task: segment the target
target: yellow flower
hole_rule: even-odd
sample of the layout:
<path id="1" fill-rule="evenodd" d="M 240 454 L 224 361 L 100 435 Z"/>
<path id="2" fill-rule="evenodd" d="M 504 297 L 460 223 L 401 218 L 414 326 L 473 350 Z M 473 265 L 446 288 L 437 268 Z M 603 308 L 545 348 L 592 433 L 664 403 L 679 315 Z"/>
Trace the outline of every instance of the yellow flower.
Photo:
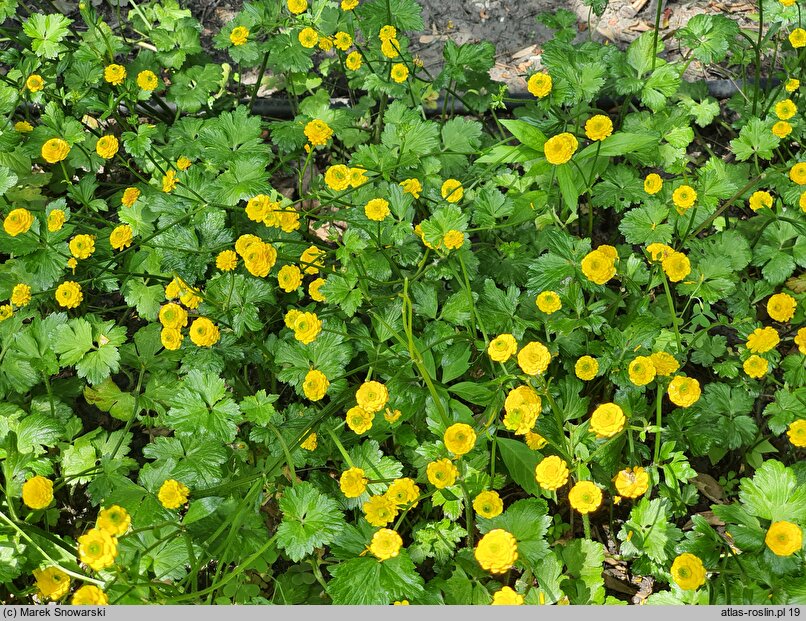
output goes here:
<path id="1" fill-rule="evenodd" d="M 644 181 L 644 189 L 648 194 L 653 195 L 660 191 L 663 185 L 663 180 L 658 174 L 654 173 L 649 173 L 646 177 Z"/>
<path id="2" fill-rule="evenodd" d="M 296 15 L 302 13 L 306 11 L 308 6 L 307 0 L 287 0 L 287 5 L 288 9 L 291 13 Z"/>
<path id="3" fill-rule="evenodd" d="M 473 502 L 473 507 L 477 514 L 485 518 L 490 519 L 495 517 L 501 514 L 503 510 L 503 502 L 496 491 L 483 491 L 477 495 Z"/>
<path id="4" fill-rule="evenodd" d="M 528 447 L 532 450 L 539 450 L 547 445 L 547 440 L 542 436 L 540 434 L 529 431 L 525 435 L 525 441 Z"/>
<path id="5" fill-rule="evenodd" d="M 292 292 L 297 290 L 300 286 L 302 282 L 302 271 L 295 265 L 285 265 L 278 271 L 278 284 L 281 289 L 286 292 Z"/>
<path id="6" fill-rule="evenodd" d="M 524 605 L 524 597 L 508 586 L 504 586 L 498 591 L 493 594 L 493 600 L 491 605 Z"/>
<path id="7" fill-rule="evenodd" d="M 111 64 L 106 66 L 104 72 L 104 77 L 105 81 L 113 85 L 121 85 L 125 79 L 127 74 L 126 70 L 123 66 L 116 64 Z"/>
<path id="8" fill-rule="evenodd" d="M 26 81 L 26 86 L 32 93 L 40 91 L 44 88 L 44 80 L 40 75 L 36 74 L 31 74 Z"/>
<path id="9" fill-rule="evenodd" d="M 517 356 L 518 365 L 525 374 L 530 375 L 538 375 L 545 372 L 551 360 L 551 355 L 548 349 L 542 343 L 536 342 L 530 342 L 521 349 Z"/>
<path id="10" fill-rule="evenodd" d="M 137 85 L 141 90 L 148 91 L 153 91 L 158 87 L 159 83 L 158 77 L 153 71 L 147 70 L 143 70 L 138 73 L 136 80 Z"/>
<path id="11" fill-rule="evenodd" d="M 527 385 L 521 385 L 510 391 L 506 398 L 504 406 L 506 414 L 503 420 L 504 426 L 518 435 L 526 435 L 534 426 L 542 408 L 541 399 L 534 389 Z"/>
<path id="12" fill-rule="evenodd" d="M 127 224 L 117 226 L 111 233 L 109 240 L 112 248 L 116 250 L 121 250 L 131 245 L 133 232 L 131 227 Z"/>
<path id="13" fill-rule="evenodd" d="M 420 198 L 423 187 L 421 182 L 415 178 L 410 178 L 403 181 L 399 184 L 403 189 L 404 193 L 410 194 L 416 199 Z"/>
<path id="14" fill-rule="evenodd" d="M 361 54 L 357 51 L 353 51 L 347 55 L 345 60 L 345 64 L 348 70 L 353 71 L 357 71 L 362 65 L 363 60 Z"/>
<path id="15" fill-rule="evenodd" d="M 47 219 L 47 223 L 48 231 L 52 232 L 56 232 L 60 230 L 63 226 L 66 219 L 66 215 L 64 211 L 60 209 L 53 209 L 48 215 Z"/>
<path id="16" fill-rule="evenodd" d="M 791 99 L 785 99 L 775 104 L 775 113 L 778 118 L 782 120 L 787 120 L 793 117 L 797 112 L 797 107 Z"/>
<path id="17" fill-rule="evenodd" d="M 747 349 L 753 353 L 765 353 L 773 349 L 779 344 L 780 340 L 778 332 L 774 328 L 768 327 L 755 329 L 748 337 L 746 345 Z"/>
<path id="18" fill-rule="evenodd" d="M 452 486 L 455 482 L 458 475 L 458 470 L 450 460 L 446 458 L 428 464 L 426 469 L 427 477 L 430 483 L 439 489 L 443 489 Z"/>
<path id="19" fill-rule="evenodd" d="M 350 11 L 356 8 L 359 4 L 359 0 L 341 0 L 340 8 L 344 11 Z"/>
<path id="20" fill-rule="evenodd" d="M 80 561 L 96 571 L 102 570 L 113 565 L 118 552 L 117 549 L 117 541 L 110 534 L 103 530 L 96 528 L 92 528 L 83 535 L 78 538 L 78 554 Z"/>
<path id="21" fill-rule="evenodd" d="M 548 162 L 554 165 L 560 165 L 569 161 L 575 152 L 578 146 L 578 140 L 570 133 L 565 132 L 550 138 L 546 141 L 543 148 L 545 156 Z"/>
<path id="22" fill-rule="evenodd" d="M 768 315 L 774 320 L 780 322 L 787 322 L 791 320 L 794 315 L 797 304 L 796 300 L 788 294 L 784 293 L 779 293 L 771 296 L 768 301 L 767 306 Z"/>
<path id="23" fill-rule="evenodd" d="M 347 426 L 356 433 L 360 435 L 371 429 L 374 419 L 374 414 L 357 405 L 349 409 L 346 413 L 345 417 Z"/>
<path id="24" fill-rule="evenodd" d="M 793 6 L 796 2 L 798 0 L 779 0 L 780 4 L 785 7 L 789 7 Z"/>
<path id="25" fill-rule="evenodd" d="M 613 259 L 599 249 L 590 252 L 584 257 L 581 263 L 581 268 L 583 273 L 588 279 L 596 284 L 602 285 L 608 282 L 616 273 Z"/>
<path id="26" fill-rule="evenodd" d="M 384 561 L 397 556 L 403 543 L 401 537 L 396 531 L 386 528 L 382 528 L 374 534 L 369 547 L 370 552 L 381 561 Z"/>
<path id="27" fill-rule="evenodd" d="M 575 369 L 575 375 L 580 379 L 584 381 L 590 381 L 597 375 L 599 367 L 598 362 L 595 358 L 587 355 L 581 357 L 576 361 L 574 371 Z"/>
<path id="28" fill-rule="evenodd" d="M 238 261 L 238 257 L 235 251 L 229 249 L 220 252 L 216 258 L 216 268 L 222 271 L 228 272 L 235 269 Z"/>
<path id="29" fill-rule="evenodd" d="M 394 409 L 386 408 L 384 412 L 384 418 L 390 425 L 394 423 L 401 417 L 402 413 L 399 409 Z"/>
<path id="30" fill-rule="evenodd" d="M 303 266 L 303 272 L 306 274 L 315 274 L 319 272 L 319 269 L 325 267 L 319 260 L 320 257 L 324 256 L 324 251 L 313 245 L 302 252 L 299 261 L 301 266 Z"/>
<path id="31" fill-rule="evenodd" d="M 51 138 L 42 145 L 41 152 L 42 158 L 49 163 L 54 164 L 66 159 L 70 151 L 70 145 L 64 140 L 60 138 Z"/>
<path id="32" fill-rule="evenodd" d="M 97 528 L 106 532 L 113 537 L 119 537 L 127 532 L 131 524 L 131 517 L 125 509 L 117 505 L 113 505 L 107 509 L 103 507 L 99 513 L 96 524 Z"/>
<path id="33" fill-rule="evenodd" d="M 569 492 L 569 499 L 571 506 L 581 514 L 587 514 L 593 512 L 601 505 L 603 496 L 601 490 L 597 485 L 590 481 L 579 481 L 573 486 Z"/>
<path id="34" fill-rule="evenodd" d="M 677 209 L 678 213 L 682 215 L 687 210 L 693 206 L 697 198 L 697 192 L 690 186 L 684 184 L 675 189 L 673 193 L 673 202 Z"/>
<path id="35" fill-rule="evenodd" d="M 96 146 L 96 153 L 101 157 L 105 159 L 111 159 L 117 154 L 119 147 L 119 143 L 117 139 L 114 135 L 105 135 L 98 139 Z"/>
<path id="36" fill-rule="evenodd" d="M 517 342 L 512 334 L 503 334 L 490 341 L 487 351 L 490 358 L 496 362 L 506 362 L 510 357 L 516 353 L 517 349 Z"/>
<path id="37" fill-rule="evenodd" d="M 598 438 L 608 438 L 613 436 L 623 430 L 626 422 L 625 416 L 621 407 L 614 403 L 606 403 L 598 406 L 591 415 L 590 424 L 590 430 L 597 435 Z"/>
<path id="38" fill-rule="evenodd" d="M 84 605 L 99 606 L 108 605 L 109 601 L 107 596 L 101 589 L 94 585 L 85 585 L 76 590 L 71 600 L 71 605 Z"/>
<path id="39" fill-rule="evenodd" d="M 804 355 L 806 355 L 806 327 L 799 329 L 794 339 L 794 343 L 798 346 L 799 352 Z"/>
<path id="40" fill-rule="evenodd" d="M 308 344 L 314 341 L 322 329 L 322 323 L 315 313 L 303 312 L 296 319 L 294 325 L 294 335 L 297 340 L 304 344 Z"/>
<path id="41" fill-rule="evenodd" d="M 443 243 L 448 250 L 453 250 L 461 248 L 464 244 L 465 239 L 465 235 L 463 232 L 453 229 L 446 232 L 442 239 Z"/>
<path id="42" fill-rule="evenodd" d="M 325 145 L 332 136 L 334 131 L 323 121 L 319 119 L 315 119 L 306 124 L 304 131 L 305 136 L 307 137 L 311 145 L 316 146 Z"/>
<path id="43" fill-rule="evenodd" d="M 300 444 L 300 448 L 305 450 L 312 451 L 316 449 L 318 441 L 317 435 L 315 432 L 308 435 L 306 439 Z"/>
<path id="44" fill-rule="evenodd" d="M 273 203 L 269 197 L 263 194 L 259 194 L 247 200 L 247 205 L 245 209 L 245 213 L 249 219 L 255 222 L 263 222 L 276 205 L 276 203 Z"/>
<path id="45" fill-rule="evenodd" d="M 245 249 L 242 255 L 246 269 L 254 276 L 261 277 L 266 277 L 276 261 L 277 253 L 273 246 L 262 241 L 258 240 L 257 242 L 250 243 Z"/>
<path id="46" fill-rule="evenodd" d="M 176 166 L 180 171 L 184 171 L 188 169 L 192 164 L 191 160 L 187 157 L 181 155 L 176 162 Z"/>
<path id="47" fill-rule="evenodd" d="M 382 41 L 387 41 L 392 39 L 397 36 L 397 31 L 395 27 L 387 24 L 382 27 L 379 32 L 378 38 Z"/>
<path id="48" fill-rule="evenodd" d="M 359 406 L 371 413 L 377 412 L 384 408 L 388 400 L 388 391 L 385 385 L 376 381 L 369 381 L 363 383 L 356 393 L 356 399 Z"/>
<path id="49" fill-rule="evenodd" d="M 162 180 L 162 192 L 169 193 L 175 189 L 178 183 L 177 174 L 173 169 L 169 169 L 163 177 Z"/>
<path id="50" fill-rule="evenodd" d="M 649 482 L 649 476 L 645 469 L 641 467 L 629 468 L 629 467 L 620 471 L 615 478 L 615 486 L 619 494 L 624 497 L 631 498 L 636 498 L 644 494 L 648 490 Z"/>
<path id="51" fill-rule="evenodd" d="M 691 271 L 691 267 L 689 259 L 685 254 L 678 252 L 674 252 L 662 260 L 662 267 L 668 278 L 672 282 L 678 282 L 684 279 Z"/>
<path id="52" fill-rule="evenodd" d="M 790 179 L 795 183 L 799 185 L 806 185 L 806 162 L 799 162 L 794 165 L 790 170 L 789 175 Z"/>
<path id="53" fill-rule="evenodd" d="M 246 27 L 242 26 L 236 26 L 231 32 L 229 36 L 231 43 L 235 46 L 240 46 L 246 44 L 248 40 L 249 31 Z"/>
<path id="54" fill-rule="evenodd" d="M 455 423 L 446 429 L 443 440 L 447 449 L 456 456 L 461 456 L 471 451 L 475 445 L 476 441 L 476 434 L 474 430 L 471 426 L 464 423 Z"/>
<path id="55" fill-rule="evenodd" d="M 386 492 L 386 496 L 399 506 L 406 506 L 411 505 L 412 508 L 416 506 L 420 493 L 420 489 L 411 478 L 399 478 L 392 482 Z"/>
<path id="56" fill-rule="evenodd" d="M 83 295 L 80 284 L 73 281 L 66 281 L 58 286 L 55 292 L 55 297 L 58 304 L 63 307 L 68 308 L 75 308 L 79 306 L 83 299 Z"/>
<path id="57" fill-rule="evenodd" d="M 646 249 L 650 256 L 652 262 L 661 261 L 667 257 L 674 253 L 674 249 L 665 244 L 658 243 L 648 244 Z"/>
<path id="58" fill-rule="evenodd" d="M 24 283 L 19 283 L 13 287 L 10 299 L 12 304 L 18 307 L 25 307 L 31 302 L 31 290 L 30 286 Z"/>
<path id="59" fill-rule="evenodd" d="M 3 222 L 3 227 L 6 233 L 13 237 L 27 232 L 32 226 L 34 221 L 34 217 L 31 212 L 24 208 L 16 208 L 10 212 Z"/>
<path id="60" fill-rule="evenodd" d="M 364 208 L 365 215 L 368 219 L 379 222 L 385 219 L 390 213 L 389 206 L 389 202 L 382 198 L 376 198 L 367 202 Z"/>
<path id="61" fill-rule="evenodd" d="M 595 115 L 586 121 L 585 128 L 586 135 L 590 140 L 597 141 L 603 140 L 613 133 L 613 125 L 611 119 L 604 115 Z"/>
<path id="62" fill-rule="evenodd" d="M 122 196 L 121 203 L 123 206 L 128 208 L 133 206 L 141 194 L 140 189 L 133 187 L 127 187 Z"/>
<path id="63" fill-rule="evenodd" d="M 675 376 L 668 386 L 667 394 L 672 402 L 677 406 L 685 408 L 689 407 L 698 401 L 701 395 L 701 391 L 699 383 L 696 379 L 682 376 Z"/>
<path id="64" fill-rule="evenodd" d="M 652 362 L 651 358 L 643 356 L 637 356 L 630 364 L 628 369 L 630 381 L 637 386 L 643 386 L 648 384 L 654 380 L 656 375 L 656 371 Z"/>
<path id="65" fill-rule="evenodd" d="M 35 475 L 26 481 L 22 487 L 22 499 L 24 504 L 28 507 L 35 510 L 44 509 L 50 504 L 53 499 L 53 482 L 43 476 Z"/>
<path id="66" fill-rule="evenodd" d="M 539 294 L 536 299 L 536 304 L 539 310 L 547 314 L 551 314 L 561 309 L 562 305 L 559 295 L 553 291 L 544 291 Z"/>
<path id="67" fill-rule="evenodd" d="M 791 124 L 785 121 L 778 121 L 774 123 L 771 130 L 774 135 L 780 138 L 784 138 L 792 132 L 792 128 Z"/>
<path id="68" fill-rule="evenodd" d="M 801 209 L 805 214 L 806 212 L 806 191 L 801 193 L 798 203 Z"/>
<path id="69" fill-rule="evenodd" d="M 765 537 L 765 543 L 770 550 L 778 556 L 787 557 L 801 550 L 802 546 L 802 531 L 799 525 L 786 521 L 776 521 L 771 524 Z"/>
<path id="70" fill-rule="evenodd" d="M 345 497 L 350 498 L 356 498 L 362 495 L 365 491 L 368 480 L 365 476 L 364 470 L 360 468 L 352 467 L 341 474 L 339 482 L 340 488 Z"/>
<path id="71" fill-rule="evenodd" d="M 788 38 L 792 46 L 797 49 L 806 46 L 806 30 L 799 28 L 795 28 L 790 34 Z"/>
<path id="72" fill-rule="evenodd" d="M 529 93 L 538 98 L 543 98 L 551 92 L 552 88 L 552 78 L 547 72 L 539 72 L 531 75 L 527 83 L 527 89 Z"/>
<path id="73" fill-rule="evenodd" d="M 391 79 L 397 83 L 401 83 L 405 82 L 409 75 L 409 69 L 405 64 L 401 63 L 396 63 L 391 66 L 390 75 Z"/>
<path id="74" fill-rule="evenodd" d="M 184 339 L 183 335 L 179 329 L 171 328 L 162 328 L 160 335 L 161 343 L 166 350 L 174 351 L 179 349 Z"/>
<path id="75" fill-rule="evenodd" d="M 70 577 L 58 568 L 54 566 L 50 566 L 43 570 L 37 569 L 32 572 L 41 597 L 56 601 L 60 599 L 69 592 L 70 584 Z"/>
<path id="76" fill-rule="evenodd" d="M 33 131 L 33 126 L 29 122 L 25 121 L 19 121 L 14 124 L 14 129 L 19 133 L 28 133 Z"/>
<path id="77" fill-rule="evenodd" d="M 743 363 L 743 369 L 748 376 L 752 378 L 759 379 L 767 373 L 769 366 L 769 364 L 767 360 L 757 355 L 753 354 Z"/>
<path id="78" fill-rule="evenodd" d="M 513 535 L 504 529 L 493 529 L 484 535 L 479 542 L 474 553 L 476 559 L 483 569 L 494 574 L 502 574 L 509 570 L 518 558 L 517 541 Z"/>
<path id="79" fill-rule="evenodd" d="M 395 38 L 391 38 L 382 42 L 381 47 L 381 51 L 384 56 L 391 59 L 399 57 L 399 41 Z"/>
<path id="80" fill-rule="evenodd" d="M 0 305 L 0 322 L 5 321 L 13 316 L 13 307 L 9 304 Z"/>
<path id="81" fill-rule="evenodd" d="M 457 203 L 464 197 L 464 189 L 460 180 L 450 178 L 446 180 L 441 187 L 441 197 L 450 203 Z"/>
<path id="82" fill-rule="evenodd" d="M 570 473 L 566 462 L 557 456 L 548 456 L 535 466 L 535 478 L 537 483 L 544 489 L 551 491 L 556 490 L 566 484 Z"/>
<path id="83" fill-rule="evenodd" d="M 75 271 L 78 264 L 77 260 L 73 257 L 70 257 L 67 262 L 67 267 L 71 269 L 73 274 L 75 274 Z"/>
<path id="84" fill-rule="evenodd" d="M 671 574 L 674 581 L 682 590 L 696 590 L 705 583 L 706 577 L 706 571 L 700 558 L 690 553 L 683 553 L 675 558 L 671 567 Z"/>
<path id="85" fill-rule="evenodd" d="M 794 78 L 789 78 L 785 83 L 785 90 L 790 93 L 795 91 L 799 88 L 800 84 L 799 80 Z M 793 4 L 795 0 L 786 0 Z"/>
<path id="86" fill-rule="evenodd" d="M 767 191 L 756 191 L 751 196 L 749 200 L 749 207 L 755 212 L 764 207 L 771 208 L 773 203 L 773 198 Z"/>
<path id="87" fill-rule="evenodd" d="M 336 48 L 344 52 L 346 52 L 352 44 L 353 40 L 351 35 L 347 32 L 339 31 L 334 36 L 334 44 Z"/>
<path id="88" fill-rule="evenodd" d="M 80 234 L 72 238 L 69 243 L 69 248 L 72 255 L 76 258 L 81 260 L 86 259 L 92 255 L 95 251 L 94 236 L 84 234 Z"/>
<path id="89" fill-rule="evenodd" d="M 319 37 L 317 33 L 314 29 L 310 27 L 306 27 L 299 33 L 298 38 L 299 41 L 302 46 L 309 49 L 315 47 L 319 40 Z"/>
<path id="90" fill-rule="evenodd" d="M 381 527 L 385 526 L 394 520 L 398 513 L 398 508 L 393 500 L 384 495 L 380 495 L 372 497 L 364 503 L 362 509 L 365 515 L 365 519 L 372 525 L 377 527 Z"/>
<path id="91" fill-rule="evenodd" d="M 196 318 L 190 327 L 189 334 L 190 338 L 193 343 L 200 347 L 210 347 L 219 341 L 220 335 L 219 329 L 210 319 L 203 317 Z"/>
<path id="92" fill-rule="evenodd" d="M 308 291 L 311 298 L 315 301 L 319 302 L 323 302 L 327 299 L 325 297 L 321 292 L 321 287 L 325 284 L 326 280 L 323 278 L 317 278 L 310 283 L 308 287 Z"/>
<path id="93" fill-rule="evenodd" d="M 350 179 L 349 183 L 351 188 L 356 188 L 360 187 L 370 180 L 366 177 L 366 170 L 360 167 L 350 167 Z"/>
<path id="94" fill-rule="evenodd" d="M 787 435 L 791 443 L 795 446 L 801 448 L 806 447 L 806 419 L 799 419 L 789 424 L 787 431 Z"/>
<path id="95" fill-rule="evenodd" d="M 173 303 L 168 303 L 161 308 L 159 312 L 159 320 L 164 328 L 175 329 L 180 329 L 188 324 L 188 316 L 187 311 L 177 304 Z"/>
<path id="96" fill-rule="evenodd" d="M 650 358 L 658 376 L 669 376 L 679 368 L 679 364 L 675 358 L 670 354 L 666 352 L 658 352 L 650 354 Z"/>
<path id="97" fill-rule="evenodd" d="M 330 384 L 329 380 L 324 373 L 315 369 L 311 369 L 306 375 L 303 385 L 303 391 L 306 397 L 312 401 L 319 401 L 324 397 Z"/>
<path id="98" fill-rule="evenodd" d="M 178 508 L 186 503 L 190 492 L 189 488 L 179 481 L 172 479 L 167 479 L 161 486 L 158 493 L 158 499 L 163 506 L 168 509 L 174 509 Z"/>
<path id="99" fill-rule="evenodd" d="M 347 166 L 340 164 L 336 165 L 330 166 L 325 173 L 325 183 L 331 190 L 338 191 L 342 191 L 348 188 L 350 184 L 350 170 Z"/>

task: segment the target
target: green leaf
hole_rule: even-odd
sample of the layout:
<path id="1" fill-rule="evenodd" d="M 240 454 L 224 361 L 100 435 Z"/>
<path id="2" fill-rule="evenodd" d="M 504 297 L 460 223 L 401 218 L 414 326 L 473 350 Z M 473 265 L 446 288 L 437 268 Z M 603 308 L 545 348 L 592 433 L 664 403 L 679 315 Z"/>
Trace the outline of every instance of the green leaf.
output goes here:
<path id="1" fill-rule="evenodd" d="M 730 147 L 738 161 L 746 161 L 755 155 L 764 160 L 772 159 L 774 149 L 780 145 L 780 139 L 772 133 L 769 123 L 754 116 L 741 130 L 738 138 L 730 140 Z"/>
<path id="2" fill-rule="evenodd" d="M 542 458 L 540 454 L 532 450 L 522 441 L 498 437 L 496 442 L 502 458 L 512 479 L 527 492 L 536 496 L 541 496 L 541 490 L 535 479 L 535 467 Z"/>
<path id="3" fill-rule="evenodd" d="M 279 502 L 279 507 L 283 514 L 282 521 L 277 531 L 277 543 L 288 555 L 290 559 L 296 562 L 313 552 L 315 548 L 330 544 L 336 537 L 344 526 L 344 518 L 335 501 L 322 493 L 311 483 L 303 482 L 285 490 Z"/>
<path id="4" fill-rule="evenodd" d="M 44 15 L 38 13 L 33 15 L 23 23 L 23 32 L 32 39 L 31 49 L 35 52 L 37 56 L 49 59 L 56 59 L 60 53 L 66 49 L 60 42 L 71 33 L 68 27 L 73 21 L 63 15 L 53 14 Z"/>
<path id="5" fill-rule="evenodd" d="M 221 65 L 215 64 L 195 65 L 184 71 L 175 74 L 172 78 L 172 83 L 169 90 L 169 96 L 181 110 L 191 113 L 198 112 L 203 106 L 207 105 L 208 99 L 213 91 L 217 89 L 222 76 L 222 70 Z"/>
<path id="6" fill-rule="evenodd" d="M 655 203 L 631 210 L 623 218 L 619 228 L 628 243 L 643 245 L 653 243 L 670 243 L 673 233 L 673 226 L 665 222 L 669 212 L 668 207 Z"/>
<path id="7" fill-rule="evenodd" d="M 419 564 L 424 562 L 426 558 L 433 558 L 439 563 L 449 560 L 456 551 L 456 546 L 468 532 L 463 527 L 446 519 L 436 522 L 429 522 L 417 528 L 414 532 L 414 543 L 407 549 L 413 561 Z"/>
<path id="8" fill-rule="evenodd" d="M 571 589 L 564 587 L 571 604 L 579 604 L 584 605 L 603 602 L 604 596 L 603 580 L 604 548 L 600 542 L 586 539 L 576 539 L 562 548 L 560 554 L 567 568 L 567 573 L 573 581 Z"/>
<path id="9" fill-rule="evenodd" d="M 705 63 L 715 63 L 720 62 L 726 57 L 730 43 L 739 35 L 739 26 L 734 20 L 722 15 L 697 14 L 691 17 L 684 28 L 678 29 L 675 35 L 682 43 L 691 49 L 694 57 Z"/>
<path id="10" fill-rule="evenodd" d="M 518 542 L 519 562 L 532 569 L 536 568 L 550 550 L 545 538 L 551 519 L 548 515 L 548 506 L 545 500 L 536 498 L 517 500 L 500 515 L 488 520 L 479 517 L 479 529 L 483 534 L 497 528 L 506 530 L 512 534 Z"/>
<path id="11" fill-rule="evenodd" d="M 241 413 L 237 405 L 228 394 L 224 381 L 212 373 L 203 373 L 194 369 L 188 373 L 172 402 L 172 406 L 165 416 L 165 424 L 182 433 L 214 438 L 224 442 L 232 442 L 235 438 Z"/>
<path id="12" fill-rule="evenodd" d="M 635 505 L 630 514 L 630 518 L 622 527 L 618 534 L 618 539 L 622 541 L 621 546 L 621 553 L 628 558 L 634 558 L 644 554 L 657 563 L 664 563 L 668 556 L 667 545 L 671 539 L 679 538 L 680 532 L 673 526 L 669 524 L 666 502 L 657 497 L 651 501 L 644 497 Z"/>
<path id="13" fill-rule="evenodd" d="M 505 127 L 524 145 L 542 153 L 546 137 L 544 133 L 537 127 L 525 121 L 512 119 L 513 120 L 502 120 L 501 123 Z"/>
<path id="14" fill-rule="evenodd" d="M 797 484 L 797 480 L 793 471 L 777 460 L 768 460 L 757 470 L 752 479 L 745 478 L 741 481 L 739 493 L 739 497 L 749 514 L 771 521 L 785 520 L 799 522 L 806 519 L 806 486 Z"/>
<path id="15" fill-rule="evenodd" d="M 401 551 L 397 557 L 381 562 L 372 556 L 368 556 L 350 559 L 330 568 L 332 578 L 327 585 L 327 591 L 335 605 L 387 605 L 397 600 L 420 597 L 424 593 L 423 580 L 416 571 L 413 563 L 405 551 Z"/>

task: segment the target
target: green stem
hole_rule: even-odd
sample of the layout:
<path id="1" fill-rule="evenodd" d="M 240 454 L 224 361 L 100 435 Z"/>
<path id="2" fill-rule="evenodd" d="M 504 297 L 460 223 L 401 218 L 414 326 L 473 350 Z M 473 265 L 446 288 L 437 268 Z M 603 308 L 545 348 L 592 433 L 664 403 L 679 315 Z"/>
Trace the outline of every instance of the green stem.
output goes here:
<path id="1" fill-rule="evenodd" d="M 328 428 L 328 432 L 331 438 L 344 459 L 350 468 L 355 467 L 349 455 L 346 451 L 344 447 L 332 429 Z"/>
<path id="2" fill-rule="evenodd" d="M 764 18 L 763 5 L 763 0 L 758 1 L 759 9 L 758 38 L 755 47 L 756 62 L 755 73 L 755 85 L 752 106 L 752 114 L 756 116 L 758 99 L 760 87 L 761 61 Z"/>
<path id="3" fill-rule="evenodd" d="M 592 539 L 591 532 L 590 519 L 588 514 L 582 514 L 582 519 L 584 534 L 586 539 L 590 540 Z M 659 5 L 661 1 L 659 0 Z"/>
<path id="4" fill-rule="evenodd" d="M 661 268 L 660 272 L 663 279 L 665 294 L 672 318 L 672 323 L 676 339 L 677 348 L 678 354 L 683 351 L 681 338 L 678 327 L 678 320 L 672 296 L 666 275 Z"/>
<path id="5" fill-rule="evenodd" d="M 651 66 L 651 71 L 655 70 L 657 55 L 658 51 L 657 48 L 660 23 L 662 14 L 663 4 L 664 4 L 662 0 L 657 0 L 656 12 L 654 25 L 653 40 Z"/>
<path id="6" fill-rule="evenodd" d="M 662 411 L 662 400 L 663 392 L 659 386 L 657 387 L 656 404 L 656 428 L 653 462 L 656 466 L 659 461 L 661 441 Z"/>

